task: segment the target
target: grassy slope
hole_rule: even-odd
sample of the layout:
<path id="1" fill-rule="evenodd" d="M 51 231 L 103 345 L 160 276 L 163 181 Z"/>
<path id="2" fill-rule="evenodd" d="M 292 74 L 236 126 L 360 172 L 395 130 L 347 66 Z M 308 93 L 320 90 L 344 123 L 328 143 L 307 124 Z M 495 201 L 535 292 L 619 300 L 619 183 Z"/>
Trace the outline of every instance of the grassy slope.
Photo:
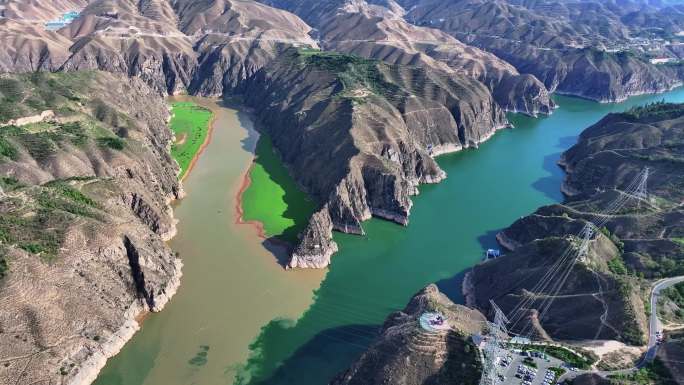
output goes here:
<path id="1" fill-rule="evenodd" d="M 184 176 L 188 169 L 193 159 L 202 146 L 206 139 L 209 129 L 210 121 L 212 117 L 212 112 L 191 102 L 177 102 L 172 104 L 172 111 L 173 117 L 171 121 L 171 128 L 175 134 L 177 141 L 182 141 L 182 143 L 177 143 L 172 146 L 171 153 L 174 158 L 178 163 L 181 169 L 180 179 Z"/>
<path id="2" fill-rule="evenodd" d="M 242 195 L 243 221 L 257 221 L 263 224 L 265 234 L 269 237 L 276 237 L 286 241 L 294 241 L 298 233 L 306 224 L 315 207 L 305 194 L 298 188 L 273 150 L 271 140 L 266 136 L 262 136 L 257 144 L 255 161 L 250 173 L 251 183 Z"/>
<path id="3" fill-rule="evenodd" d="M 114 129 L 126 129 L 133 123 L 129 118 L 114 110 L 104 102 L 88 94 L 88 88 L 97 76 L 94 72 L 85 71 L 70 73 L 37 73 L 0 76 L 0 122 L 6 122 L 11 119 L 38 114 L 42 111 L 49 109 L 70 122 L 46 122 L 26 125 L 22 127 L 8 126 L 0 127 L 0 164 L 17 160 L 22 149 L 39 162 L 49 159 L 67 146 L 90 148 L 95 145 L 121 151 L 126 148 L 127 141 L 115 135 Z M 62 245 L 66 229 L 78 218 L 89 218 L 99 220 L 101 207 L 81 190 L 89 190 L 83 185 L 91 178 L 74 178 L 67 180 L 56 180 L 43 185 L 27 186 L 12 177 L 0 178 L 0 187 L 4 193 L 10 194 L 0 208 L 0 278 L 4 277 L 12 267 L 7 257 L 10 248 L 20 248 L 49 262 L 56 258 Z"/>

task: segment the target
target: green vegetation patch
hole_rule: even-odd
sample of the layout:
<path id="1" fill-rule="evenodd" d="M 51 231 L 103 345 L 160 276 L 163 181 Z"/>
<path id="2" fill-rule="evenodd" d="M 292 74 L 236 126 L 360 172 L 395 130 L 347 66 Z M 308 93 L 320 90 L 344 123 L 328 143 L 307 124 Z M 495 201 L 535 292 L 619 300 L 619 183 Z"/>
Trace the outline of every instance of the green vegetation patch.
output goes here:
<path id="1" fill-rule="evenodd" d="M 8 120 L 39 113 L 45 110 L 67 110 L 81 100 L 80 92 L 85 92 L 95 73 L 89 71 L 74 71 L 76 72 L 55 73 L 39 72 L 17 75 L 0 75 L 0 122 L 7 122 Z"/>
<path id="2" fill-rule="evenodd" d="M 684 105 L 672 103 L 668 103 L 663 100 L 651 103 L 641 106 L 635 106 L 622 114 L 632 119 L 647 120 L 649 121 L 654 120 L 673 119 L 682 116 L 684 113 Z"/>
<path id="3" fill-rule="evenodd" d="M 581 355 L 576 354 L 569 350 L 561 347 L 553 346 L 549 346 L 544 349 L 545 353 L 551 356 L 561 360 L 572 366 L 582 369 L 588 369 L 597 361 L 596 357 L 592 357 Z"/>
<path id="4" fill-rule="evenodd" d="M 7 274 L 9 271 L 9 263 L 6 258 L 4 254 L 4 250 L 0 249 L 0 279 L 4 278 Z"/>
<path id="5" fill-rule="evenodd" d="M 298 233 L 304 228 L 315 208 L 314 203 L 308 199 L 307 195 L 301 191 L 292 179 L 274 151 L 271 140 L 267 135 L 262 135 L 257 143 L 256 158 L 249 174 L 251 182 L 248 188 L 243 192 L 242 197 L 243 220 L 260 222 L 263 226 L 265 235 L 269 237 L 275 237 L 291 242 L 295 240 Z"/>
<path id="6" fill-rule="evenodd" d="M 566 371 L 565 369 L 558 367 L 549 367 L 548 370 L 554 373 L 556 378 L 557 379 L 561 377 Z"/>
<path id="7" fill-rule="evenodd" d="M 82 146 L 94 139 L 99 146 L 123 151 L 126 141 L 113 135 L 109 129 L 102 127 L 101 123 L 84 117 L 83 120 L 65 123 L 42 123 L 27 125 L 22 127 L 10 126 L 0 128 L 0 160 L 3 156 L 15 161 L 19 155 L 18 148 L 23 148 L 35 159 L 40 162 L 48 159 L 59 151 L 66 142 L 78 146 Z"/>
<path id="8" fill-rule="evenodd" d="M 123 139 L 116 137 L 102 137 L 97 139 L 97 143 L 102 147 L 104 147 L 120 151 L 124 149 L 125 145 L 125 141 Z"/>
<path id="9" fill-rule="evenodd" d="M 3 244 L 14 245 L 30 253 L 38 255 L 46 261 L 51 261 L 57 256 L 64 234 L 68 222 L 66 216 L 44 209 L 38 209 L 38 211 L 27 217 L 4 213 L 0 218 L 0 240 Z"/>
<path id="10" fill-rule="evenodd" d="M 679 283 L 661 291 L 661 295 L 658 308 L 661 316 L 668 320 L 679 322 L 684 321 L 684 283 Z M 665 311 L 665 306 L 659 305 L 667 300 L 676 306 L 672 311 Z"/>
<path id="11" fill-rule="evenodd" d="M 176 143 L 172 145 L 171 152 L 172 156 L 178 163 L 181 169 L 180 178 L 184 176 L 188 169 L 193 159 L 196 155 L 205 141 L 209 131 L 212 115 L 211 111 L 192 102 L 176 102 L 172 104 L 172 111 L 171 128 L 176 137 Z"/>
<path id="12" fill-rule="evenodd" d="M 21 189 L 21 193 L 25 195 L 25 199 L 8 198 L 0 211 L 0 245 L 13 246 L 39 256 L 46 261 L 51 261 L 58 255 L 65 233 L 76 217 L 86 217 L 99 220 L 100 216 L 97 203 L 78 189 L 65 180 L 54 181 L 42 186 L 22 187 L 18 181 L 4 178 L 0 181 L 3 186 L 11 186 L 15 190 Z"/>
<path id="13" fill-rule="evenodd" d="M 0 137 L 0 156 L 3 156 L 8 158 L 12 160 L 16 160 L 18 157 L 18 151 L 15 146 L 6 139 L 2 137 Z"/>
<path id="14" fill-rule="evenodd" d="M 628 269 L 625 265 L 623 259 L 619 256 L 617 256 L 612 259 L 608 261 L 608 267 L 611 272 L 618 275 L 625 275 L 629 273 Z"/>
<path id="15" fill-rule="evenodd" d="M 619 384 L 637 384 L 641 385 L 654 384 L 676 384 L 671 374 L 660 358 L 656 358 L 655 360 L 633 373 L 616 375 L 608 375 L 612 383 Z"/>
<path id="16" fill-rule="evenodd" d="M 353 55 L 327 51 L 321 51 L 309 48 L 298 50 L 299 57 L 303 59 L 306 65 L 330 72 L 336 75 L 345 89 L 338 96 L 358 101 L 363 101 L 364 95 L 354 91 L 367 90 L 378 95 L 388 97 L 400 92 L 399 87 L 386 81 L 384 77 L 378 69 L 379 61 L 368 59 Z"/>

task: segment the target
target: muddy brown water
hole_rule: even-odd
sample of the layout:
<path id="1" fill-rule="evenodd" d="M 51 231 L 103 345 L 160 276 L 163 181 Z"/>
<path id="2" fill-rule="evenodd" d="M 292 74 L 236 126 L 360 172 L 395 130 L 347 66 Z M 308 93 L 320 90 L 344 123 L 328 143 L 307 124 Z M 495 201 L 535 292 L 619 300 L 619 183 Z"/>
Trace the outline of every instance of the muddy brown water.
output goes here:
<path id="1" fill-rule="evenodd" d="M 235 376 L 235 369 L 248 358 L 249 345 L 258 335 L 262 327 L 273 319 L 297 319 L 312 302 L 313 292 L 324 277 L 324 271 L 286 271 L 277 263 L 273 254 L 266 249 L 253 226 L 236 224 L 236 196 L 244 176 L 253 158 L 253 153 L 258 136 L 248 115 L 226 107 L 211 99 L 178 97 L 172 100 L 191 100 L 212 109 L 216 115 L 210 141 L 191 172 L 184 180 L 185 198 L 173 206 L 178 221 L 178 235 L 168 243 L 183 259 L 184 266 L 180 289 L 162 312 L 148 316 L 139 331 L 117 356 L 109 360 L 95 383 L 99 385 L 147 384 L 151 385 L 230 384 Z"/>

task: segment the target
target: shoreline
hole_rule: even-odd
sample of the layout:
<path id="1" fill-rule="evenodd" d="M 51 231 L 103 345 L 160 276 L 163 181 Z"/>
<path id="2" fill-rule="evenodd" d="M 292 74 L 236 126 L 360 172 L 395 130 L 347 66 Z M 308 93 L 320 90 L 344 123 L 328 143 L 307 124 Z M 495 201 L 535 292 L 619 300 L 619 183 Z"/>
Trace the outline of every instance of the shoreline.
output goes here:
<path id="1" fill-rule="evenodd" d="M 251 184 L 250 174 L 254 165 L 255 155 L 249 167 L 242 178 L 242 181 L 238 190 L 235 196 L 235 202 L 234 206 L 235 212 L 235 218 L 234 223 L 241 226 L 245 225 L 256 230 L 256 236 L 265 243 L 268 242 L 276 246 L 282 247 L 286 249 L 287 259 L 291 258 L 290 251 L 294 245 L 287 241 L 279 239 L 275 236 L 267 236 L 263 223 L 257 220 L 244 220 L 244 211 L 242 207 L 242 197 L 244 192 L 248 189 Z M 287 269 L 287 265 L 282 263 L 276 263 L 285 269 Z M 272 250 L 271 253 L 275 254 Z"/>
<path id="2" fill-rule="evenodd" d="M 174 274 L 167 283 L 162 296 L 158 297 L 159 303 L 155 305 L 155 309 L 151 310 L 142 305 L 138 299 L 134 300 L 123 313 L 123 322 L 119 328 L 112 332 L 110 336 L 104 342 L 91 352 L 91 355 L 78 366 L 78 370 L 67 383 L 70 385 L 89 385 L 95 382 L 106 365 L 109 360 L 120 353 L 125 346 L 142 327 L 144 320 L 152 313 L 156 313 L 162 311 L 176 293 L 180 286 L 180 282 L 182 275 L 182 268 L 183 264 L 181 258 L 176 258 L 174 266 Z"/>
<path id="3" fill-rule="evenodd" d="M 567 92 L 555 90 L 550 93 L 562 96 L 574 97 L 595 102 L 600 104 L 621 103 L 635 96 L 654 95 L 658 95 L 672 91 L 680 87 L 684 86 L 684 82 L 679 82 L 664 88 L 660 88 L 656 90 L 646 90 L 626 92 L 623 96 L 616 98 L 600 98 L 587 95 L 577 92 Z"/>
<path id="4" fill-rule="evenodd" d="M 256 230 L 258 237 L 264 240 L 268 240 L 269 238 L 266 233 L 262 222 L 255 220 L 250 220 L 248 221 L 244 220 L 244 211 L 242 207 L 242 197 L 244 193 L 251 185 L 251 181 L 250 174 L 254 166 L 254 162 L 257 156 L 255 155 L 250 165 L 242 178 L 242 181 L 235 198 L 235 214 L 236 212 L 235 224 L 240 225 L 248 225 L 254 227 Z"/>
<path id="5" fill-rule="evenodd" d="M 124 319 L 122 324 L 89 358 L 82 362 L 78 371 L 69 381 L 68 385 L 89 385 L 95 382 L 110 359 L 117 355 L 142 327 L 145 320 L 153 313 L 162 311 L 181 286 L 182 268 L 183 264 L 181 258 L 176 258 L 175 273 L 168 283 L 161 301 L 151 310 L 144 307 L 136 300 L 127 308 L 123 315 Z M 212 116 L 208 123 L 207 132 L 205 139 L 189 164 L 188 168 L 179 180 L 179 185 L 182 189 L 182 183 L 196 165 L 201 155 L 211 142 L 215 126 L 217 115 L 216 111 L 213 107 L 197 104 L 211 111 Z M 168 200 L 167 205 L 171 218 L 174 218 L 173 202 L 183 200 L 184 194 L 177 199 Z M 171 236 L 160 236 L 166 244 L 177 235 L 176 226 L 177 220 L 175 220 Z M 175 138 L 173 131 L 169 124 L 169 129 Z"/>
<path id="6" fill-rule="evenodd" d="M 214 108 L 198 104 L 199 105 L 204 108 L 206 108 L 211 112 L 212 116 L 207 125 L 208 125 L 206 137 L 196 153 L 195 153 L 183 175 L 179 180 L 181 183 L 184 181 L 194 168 L 199 158 L 206 148 L 210 143 L 212 139 L 217 113 Z M 173 131 L 170 127 L 169 129 Z"/>

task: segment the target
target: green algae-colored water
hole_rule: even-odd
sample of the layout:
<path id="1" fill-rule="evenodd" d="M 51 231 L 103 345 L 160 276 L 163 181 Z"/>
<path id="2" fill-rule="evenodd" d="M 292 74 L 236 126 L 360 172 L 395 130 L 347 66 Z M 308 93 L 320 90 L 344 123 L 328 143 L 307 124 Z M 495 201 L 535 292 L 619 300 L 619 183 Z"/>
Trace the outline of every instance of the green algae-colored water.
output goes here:
<path id="1" fill-rule="evenodd" d="M 212 116 L 212 112 L 206 108 L 200 106 L 193 102 L 174 102 L 172 105 L 172 118 L 170 122 L 170 127 L 176 137 L 177 141 L 171 146 L 171 153 L 173 157 L 179 164 L 181 170 L 180 179 L 186 174 L 193 159 L 204 143 L 208 133 L 209 124 Z"/>
<path id="2" fill-rule="evenodd" d="M 272 143 L 268 136 L 264 135 L 259 138 L 255 152 L 255 160 L 249 172 L 250 184 L 242 195 L 243 222 L 258 221 L 263 225 L 264 235 L 268 237 L 276 237 L 285 241 L 294 242 L 298 233 L 302 230 L 315 208 L 314 203 L 298 188 L 273 150 Z"/>
<path id="3" fill-rule="evenodd" d="M 684 102 L 684 88 L 660 95 L 636 97 L 620 104 L 600 104 L 573 98 L 555 97 L 560 106 L 552 116 L 536 119 L 515 115 L 510 117 L 517 128 L 501 131 L 479 148 L 440 157 L 438 162 L 450 177 L 438 185 L 420 186 L 421 194 L 414 199 L 410 226 L 406 227 L 375 219 L 364 223 L 367 236 L 335 235 L 340 248 L 323 280 L 319 272 L 282 271 L 250 226 L 233 227 L 230 216 L 217 212 L 231 208 L 240 182 L 238 169 L 246 170 L 249 160 L 245 149 L 253 149 L 253 138 L 238 127 L 235 118 L 227 120 L 238 135 L 219 136 L 209 146 L 185 183 L 189 195 L 175 210 L 180 221 L 178 236 L 170 243 L 184 257 L 184 274 L 180 291 L 162 313 L 151 316 L 123 351 L 108 364 L 97 385 L 275 384 L 324 385 L 337 373 L 347 367 L 367 346 L 390 311 L 404 307 L 410 296 L 429 283 L 437 282 L 442 290 L 459 301 L 462 272 L 480 260 L 484 249 L 496 246 L 495 233 L 540 206 L 562 200 L 559 190 L 563 175 L 556 164 L 561 152 L 575 143 L 577 134 L 609 112 L 624 110 L 630 106 L 658 100 Z"/>

